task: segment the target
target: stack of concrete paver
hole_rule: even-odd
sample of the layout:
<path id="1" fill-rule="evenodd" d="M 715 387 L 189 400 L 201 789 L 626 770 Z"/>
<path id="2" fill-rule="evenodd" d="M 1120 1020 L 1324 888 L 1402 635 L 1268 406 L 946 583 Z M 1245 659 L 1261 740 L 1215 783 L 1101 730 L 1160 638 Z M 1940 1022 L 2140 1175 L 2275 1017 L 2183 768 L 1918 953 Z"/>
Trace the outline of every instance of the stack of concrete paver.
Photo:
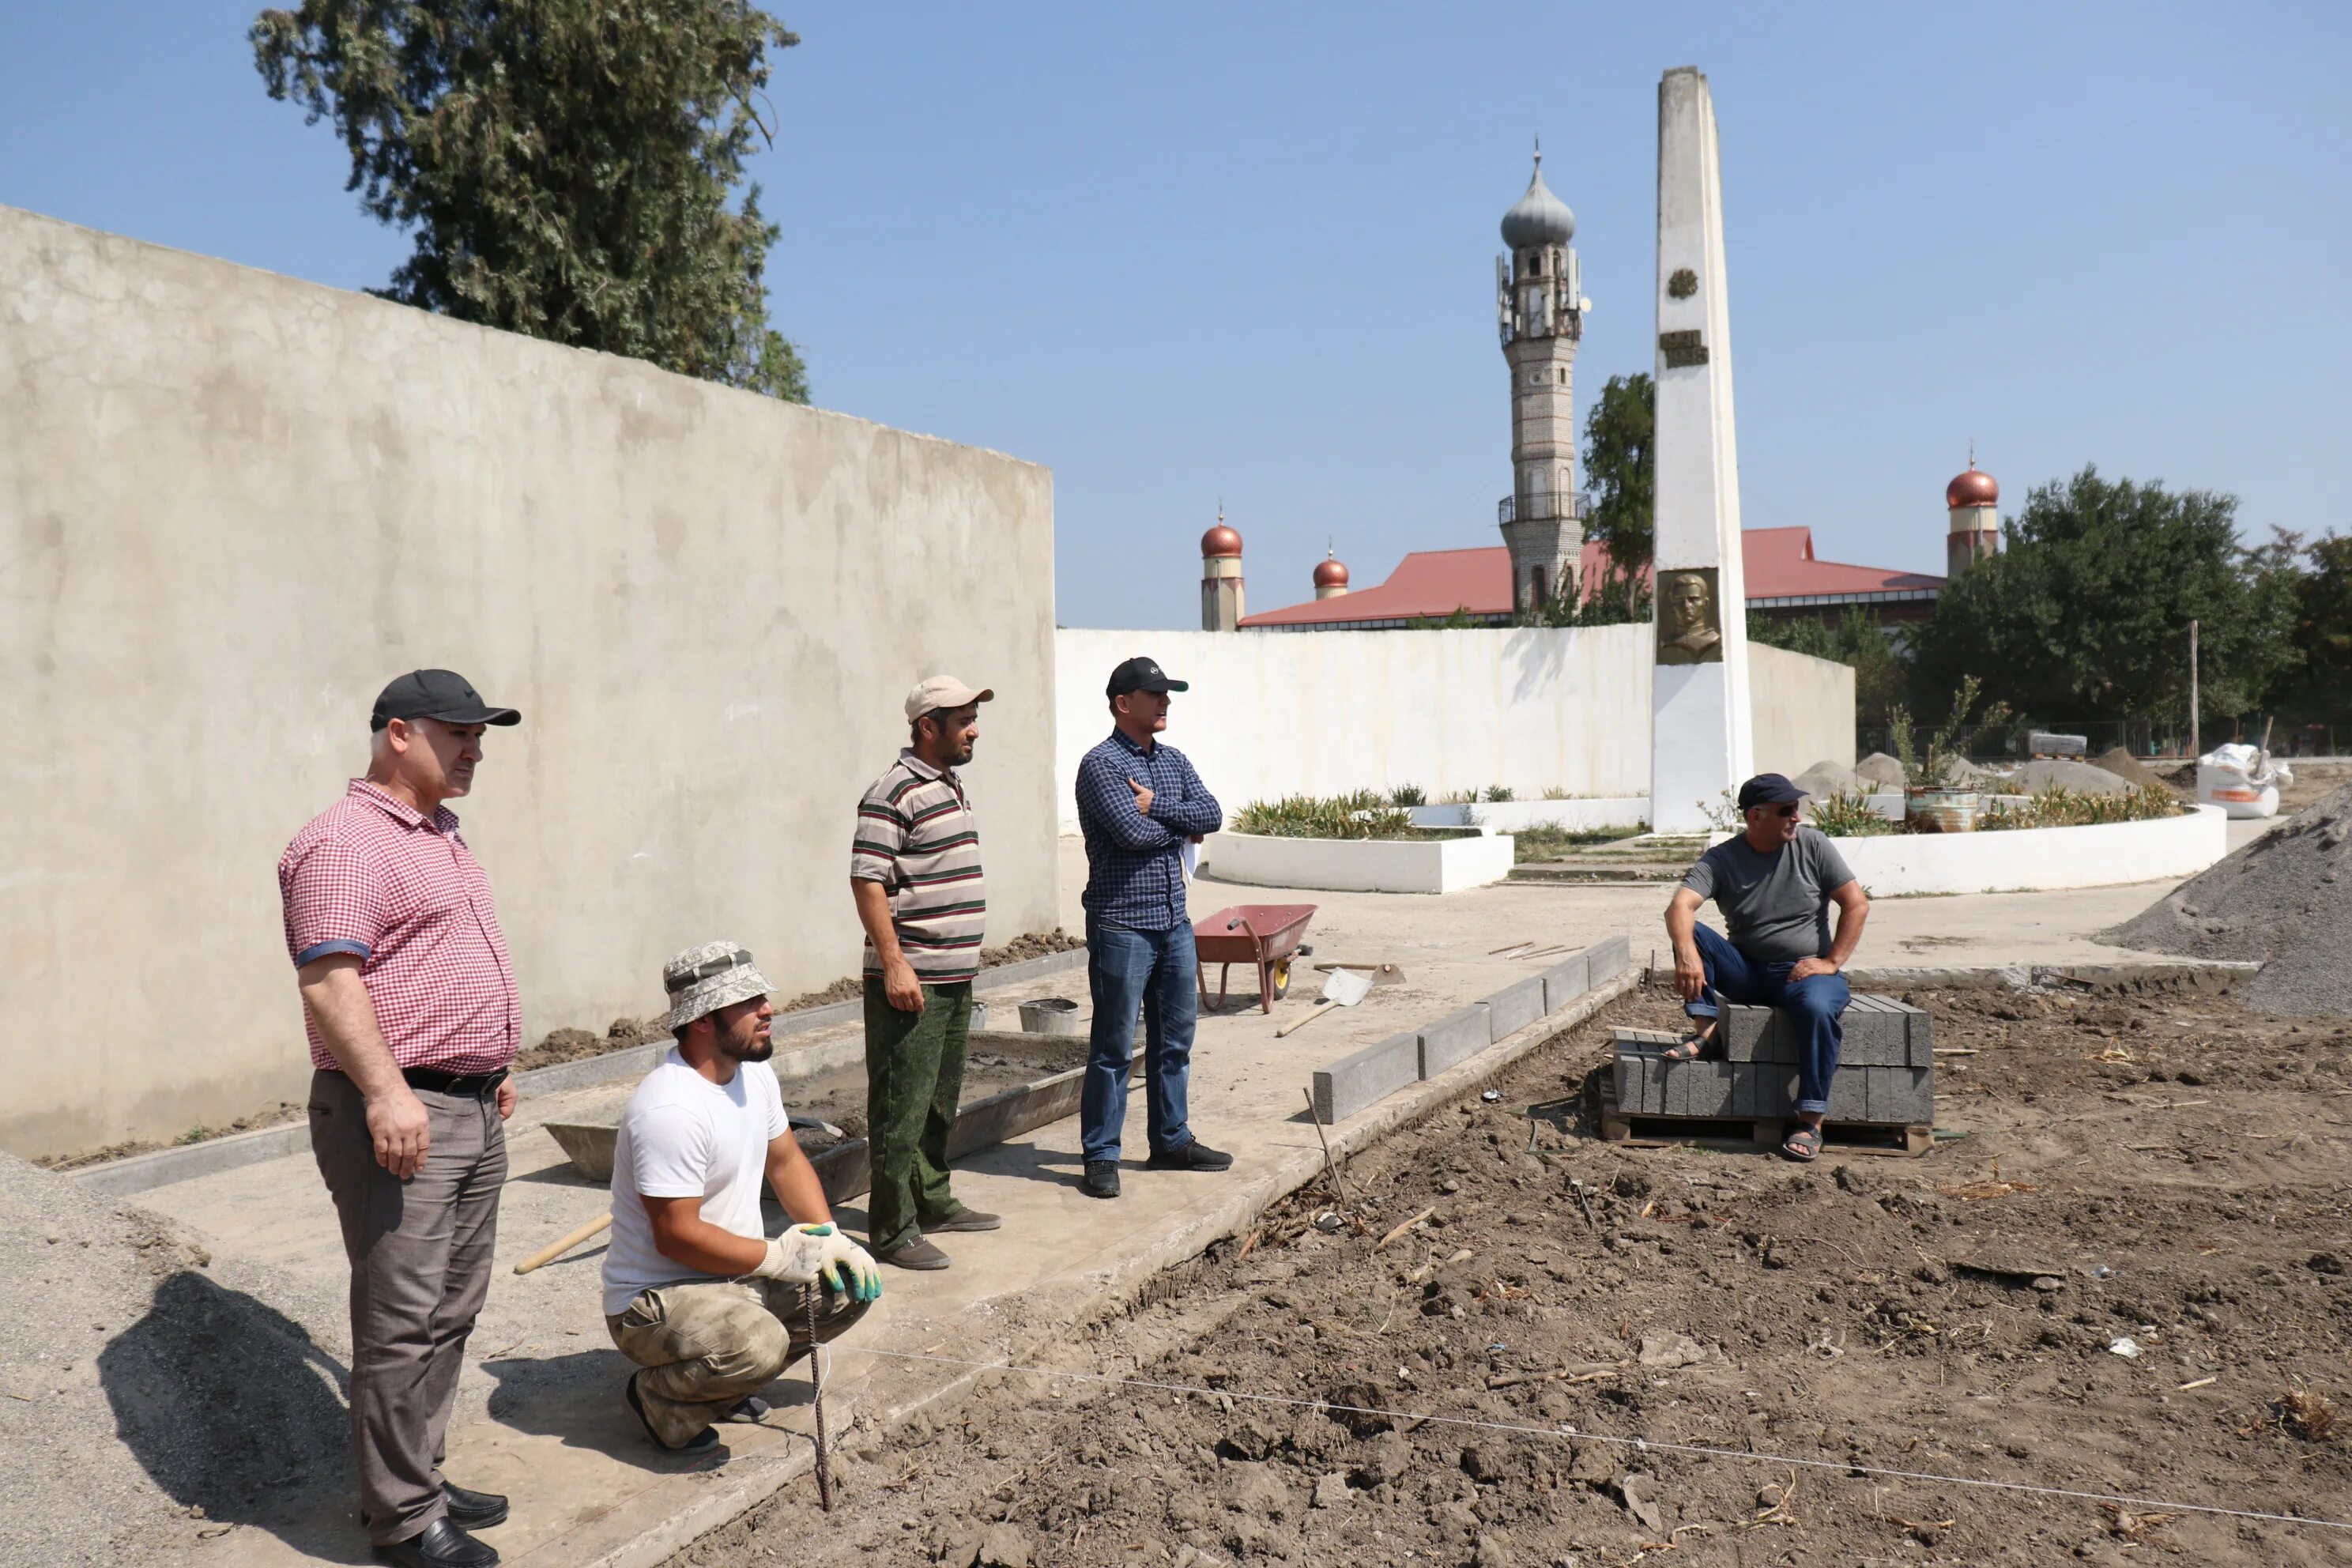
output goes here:
<path id="1" fill-rule="evenodd" d="M 1432 1079 L 1563 1009 L 1622 974 L 1631 963 L 1627 940 L 1621 934 L 1602 941 L 1479 1001 L 1351 1053 L 1312 1073 L 1312 1090 L 1316 1112 L 1327 1124 L 1343 1120 L 1417 1081 Z"/>
<path id="2" fill-rule="evenodd" d="M 1723 1010 L 1724 1058 L 1668 1063 L 1659 1055 L 1678 1037 L 1655 1031 L 1617 1030 L 1614 1074 L 1615 1109 L 1619 1117 L 1785 1120 L 1796 1112 L 1799 1047 L 1790 1020 L 1766 1007 L 1729 1005 Z M 1828 1116 L 1832 1121 L 1930 1127 L 1934 1119 L 1931 1018 L 1926 1012 L 1889 997 L 1856 994 L 1843 1017 L 1841 1064 L 1830 1089 Z"/>

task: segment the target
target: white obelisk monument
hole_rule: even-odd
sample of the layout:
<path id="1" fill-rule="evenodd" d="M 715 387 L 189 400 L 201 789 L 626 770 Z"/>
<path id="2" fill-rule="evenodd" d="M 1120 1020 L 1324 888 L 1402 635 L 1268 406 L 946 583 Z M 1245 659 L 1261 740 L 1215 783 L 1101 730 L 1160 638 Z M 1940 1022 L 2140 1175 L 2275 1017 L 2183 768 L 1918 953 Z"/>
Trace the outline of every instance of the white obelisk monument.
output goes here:
<path id="1" fill-rule="evenodd" d="M 1658 833 L 1704 832 L 1713 810 L 1752 773 L 1748 666 L 1719 164 L 1715 115 L 1706 78 L 1693 67 L 1667 71 L 1659 86 L 1657 347 L 1655 368 L 1654 626 L 1653 707 L 1652 828 Z"/>

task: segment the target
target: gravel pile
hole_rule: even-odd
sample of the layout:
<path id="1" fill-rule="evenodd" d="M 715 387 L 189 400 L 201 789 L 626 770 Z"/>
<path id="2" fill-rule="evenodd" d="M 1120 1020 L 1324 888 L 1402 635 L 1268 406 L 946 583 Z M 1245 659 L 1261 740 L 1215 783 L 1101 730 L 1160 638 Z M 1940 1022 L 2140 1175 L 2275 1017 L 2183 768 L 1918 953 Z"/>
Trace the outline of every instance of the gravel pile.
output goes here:
<path id="1" fill-rule="evenodd" d="M 2164 785 L 2166 779 L 2127 750 L 2118 746 L 2091 760 L 2095 765 L 2125 780 L 2135 786 Z"/>
<path id="2" fill-rule="evenodd" d="M 2294 1016 L 2352 1016 L 2352 785 L 2346 785 L 2229 856 L 2132 921 L 2101 933 L 2100 941 L 2134 948 L 2193 957 L 2262 961 L 2265 966 L 2245 991 L 2247 1005 L 2262 1012 Z"/>
<path id="3" fill-rule="evenodd" d="M 1857 793 L 1863 788 L 1854 771 L 1832 761 L 1824 760 L 1814 763 L 1791 780 L 1798 787 L 1818 799 Z"/>
<path id="4" fill-rule="evenodd" d="M 72 1181 L 2 1153 L 0 1160 L 0 1429 L 8 1506 L 0 1510 L 0 1565 L 152 1563 L 268 1516 L 304 1485 L 340 1484 L 348 1468 L 341 1306 L 256 1266 L 215 1262 L 205 1249 L 160 1216 L 91 1195 Z M 337 1341 L 325 1345 L 267 1300 L 297 1311 Z"/>

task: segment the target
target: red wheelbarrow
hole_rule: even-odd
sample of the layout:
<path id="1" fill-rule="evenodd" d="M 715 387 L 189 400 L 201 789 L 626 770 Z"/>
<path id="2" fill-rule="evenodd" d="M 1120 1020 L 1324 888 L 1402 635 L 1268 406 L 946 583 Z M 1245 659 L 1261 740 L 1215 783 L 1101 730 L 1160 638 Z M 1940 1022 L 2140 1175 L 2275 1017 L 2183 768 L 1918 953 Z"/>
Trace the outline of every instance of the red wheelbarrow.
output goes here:
<path id="1" fill-rule="evenodd" d="M 1272 1002 L 1287 993 L 1292 956 L 1313 952 L 1301 940 L 1318 907 L 1311 905 L 1244 905 L 1223 909 L 1193 923 L 1202 1001 L 1208 1002 L 1204 971 L 1211 963 L 1221 964 L 1220 987 L 1214 1007 L 1223 1008 L 1231 965 L 1252 963 L 1257 968 L 1262 1010 L 1270 1014 Z"/>

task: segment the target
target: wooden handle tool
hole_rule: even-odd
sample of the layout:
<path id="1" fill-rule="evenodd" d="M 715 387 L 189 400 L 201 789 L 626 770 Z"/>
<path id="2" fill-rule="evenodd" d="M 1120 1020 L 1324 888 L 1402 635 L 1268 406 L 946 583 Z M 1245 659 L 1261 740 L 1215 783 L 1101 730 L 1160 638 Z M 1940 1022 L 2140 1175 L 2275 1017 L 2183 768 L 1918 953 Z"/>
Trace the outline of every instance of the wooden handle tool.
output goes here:
<path id="1" fill-rule="evenodd" d="M 567 1252 L 604 1231 L 612 1222 L 612 1215 L 608 1212 L 583 1225 L 559 1240 L 533 1254 L 514 1266 L 513 1271 L 517 1276 L 529 1273 L 558 1258 Z"/>

